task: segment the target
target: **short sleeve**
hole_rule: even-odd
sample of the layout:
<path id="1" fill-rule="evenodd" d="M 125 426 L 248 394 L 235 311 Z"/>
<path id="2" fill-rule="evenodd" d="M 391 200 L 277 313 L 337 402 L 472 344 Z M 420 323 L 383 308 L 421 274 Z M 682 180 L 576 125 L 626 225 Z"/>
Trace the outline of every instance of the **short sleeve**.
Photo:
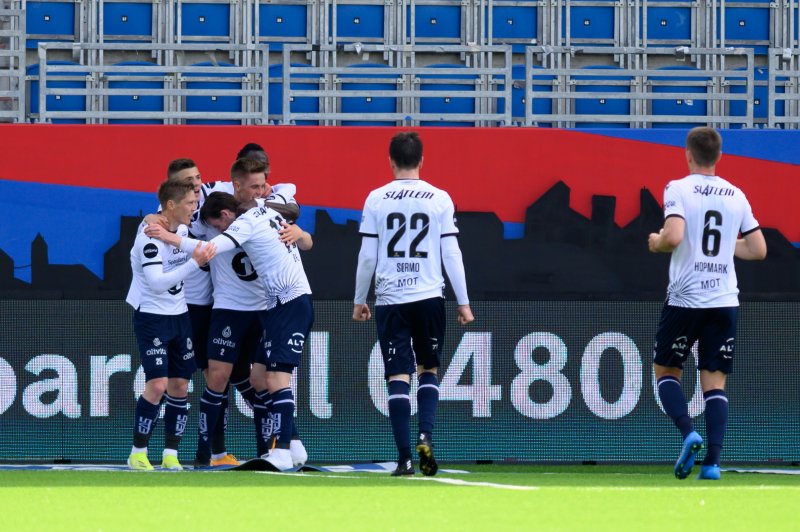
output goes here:
<path id="1" fill-rule="evenodd" d="M 450 196 L 445 193 L 444 199 L 442 206 L 440 223 L 442 236 L 453 236 L 458 235 L 459 231 L 457 225 L 454 205 Z"/>
<path id="2" fill-rule="evenodd" d="M 254 229 L 252 221 L 248 216 L 244 215 L 236 219 L 222 234 L 233 240 L 236 245 L 239 246 L 246 242 L 252 237 Z"/>
<path id="3" fill-rule="evenodd" d="M 379 233 L 378 231 L 376 219 L 376 210 L 373 199 L 372 193 L 367 199 L 363 208 L 359 232 L 362 236 L 377 237 Z"/>
<path id="4" fill-rule="evenodd" d="M 756 230 L 760 227 L 758 222 L 754 216 L 751 206 L 746 198 L 743 198 L 744 206 L 744 214 L 740 230 L 743 236 Z"/>
<path id="5" fill-rule="evenodd" d="M 296 194 L 296 185 L 289 183 L 283 183 L 281 184 L 277 184 L 273 186 L 272 193 L 265 200 L 269 202 L 288 204 L 296 204 L 295 196 Z"/>
<path id="6" fill-rule="evenodd" d="M 664 215 L 665 219 L 673 216 L 677 216 L 685 219 L 685 211 L 682 197 L 680 193 L 680 188 L 672 182 L 665 187 L 664 196 Z"/>
<path id="7" fill-rule="evenodd" d="M 158 240 L 147 237 L 142 234 L 137 239 L 137 252 L 143 268 L 155 265 L 162 265 L 163 261 L 163 248 L 166 246 Z"/>

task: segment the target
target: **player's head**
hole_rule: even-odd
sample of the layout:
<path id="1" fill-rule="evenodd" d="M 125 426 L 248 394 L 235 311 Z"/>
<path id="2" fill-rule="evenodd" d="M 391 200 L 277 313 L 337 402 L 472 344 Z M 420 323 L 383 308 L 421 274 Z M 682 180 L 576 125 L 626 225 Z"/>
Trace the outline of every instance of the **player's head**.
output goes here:
<path id="1" fill-rule="evenodd" d="M 212 192 L 206 199 L 200 210 L 200 217 L 203 222 L 223 233 L 236 218 L 240 210 L 240 203 L 233 195 L 222 192 Z"/>
<path id="2" fill-rule="evenodd" d="M 163 214 L 172 222 L 180 224 L 189 224 L 192 216 L 197 207 L 197 201 L 195 194 L 193 185 L 187 181 L 173 180 L 168 179 L 161 184 L 158 190 L 158 199 L 161 206 Z"/>
<path id="3" fill-rule="evenodd" d="M 389 151 L 389 155 L 393 168 L 400 170 L 413 170 L 421 167 L 423 156 L 423 146 L 421 140 L 416 132 L 400 132 L 395 135 L 390 142 Z"/>
<path id="4" fill-rule="evenodd" d="M 184 181 L 188 180 L 193 186 L 195 190 L 196 196 L 199 200 L 200 190 L 202 183 L 202 178 L 196 164 L 193 160 L 185 158 L 180 158 L 174 160 L 169 163 L 167 173 L 167 180 L 173 180 Z"/>
<path id="5" fill-rule="evenodd" d="M 243 202 L 263 197 L 266 189 L 266 175 L 269 167 L 261 161 L 254 159 L 243 158 L 234 162 L 231 168 L 230 176 L 234 186 L 234 195 L 238 201 Z"/>
<path id="6" fill-rule="evenodd" d="M 714 167 L 721 157 L 722 138 L 714 128 L 702 126 L 704 127 L 696 127 L 689 131 L 686 141 L 686 146 L 687 160 L 690 166 L 694 165 L 695 167 L 708 168 Z"/>
<path id="7" fill-rule="evenodd" d="M 269 168 L 269 159 L 263 147 L 255 143 L 248 143 L 240 149 L 240 150 L 237 154 L 236 159 L 250 158 L 259 160 Z"/>

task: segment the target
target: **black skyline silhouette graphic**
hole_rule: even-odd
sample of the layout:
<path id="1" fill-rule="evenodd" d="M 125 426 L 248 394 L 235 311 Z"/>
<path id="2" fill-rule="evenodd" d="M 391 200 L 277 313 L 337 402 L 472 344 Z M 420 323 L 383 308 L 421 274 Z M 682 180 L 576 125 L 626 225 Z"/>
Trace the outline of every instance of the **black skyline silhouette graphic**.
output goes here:
<path id="1" fill-rule="evenodd" d="M 470 298 L 474 300 L 522 300 L 552 298 L 583 299 L 662 299 L 666 293 L 669 259 L 668 254 L 652 254 L 647 251 L 647 235 L 662 226 L 663 210 L 647 188 L 640 191 L 640 214 L 623 228 L 614 223 L 616 197 L 593 195 L 591 219 L 569 208 L 570 188 L 560 181 L 528 208 L 525 217 L 523 239 L 505 239 L 501 220 L 492 212 L 459 212 L 460 245 L 463 253 Z M 120 220 L 120 239 L 104 255 L 105 279 L 101 279 L 83 265 L 54 265 L 49 263 L 47 243 L 40 234 L 31 243 L 31 284 L 14 278 L 14 261 L 0 249 L 0 297 L 7 299 L 123 299 L 131 281 L 129 253 L 141 218 L 122 216 Z M 303 261 L 316 300 L 351 300 L 353 293 L 360 240 L 357 221 L 335 224 L 325 210 L 317 210 L 313 249 L 303 253 Z M 769 254 L 765 261 L 736 261 L 736 269 L 743 298 L 800 298 L 800 251 L 777 230 L 763 227 Z"/>

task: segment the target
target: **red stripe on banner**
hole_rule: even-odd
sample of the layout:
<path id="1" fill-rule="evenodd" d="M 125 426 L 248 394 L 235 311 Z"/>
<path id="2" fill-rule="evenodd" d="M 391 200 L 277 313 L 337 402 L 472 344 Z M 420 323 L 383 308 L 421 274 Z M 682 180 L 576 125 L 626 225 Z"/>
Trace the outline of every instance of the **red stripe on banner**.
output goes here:
<path id="1" fill-rule="evenodd" d="M 170 160 L 184 156 L 196 160 L 206 182 L 225 178 L 237 151 L 247 142 L 257 142 L 266 148 L 272 165 L 271 182 L 292 182 L 297 185 L 300 204 L 360 210 L 368 192 L 392 178 L 388 160 L 388 143 L 397 128 L 374 127 L 174 126 L 3 125 L 0 129 L 0 144 L 5 152 L 0 160 L 0 179 L 140 191 L 156 191 Z M 639 190 L 646 187 L 661 202 L 664 184 L 687 174 L 683 148 L 609 137 L 570 130 L 519 128 L 418 128 L 426 148 L 422 177 L 450 193 L 460 211 L 494 211 L 505 222 L 523 222 L 526 208 L 560 180 L 572 188 L 571 207 L 585 216 L 590 217 L 592 195 L 605 195 L 617 197 L 615 221 L 624 226 L 639 214 Z M 790 241 L 800 241 L 800 226 L 794 222 L 794 205 L 800 196 L 800 166 L 738 156 L 723 156 L 717 171 L 745 191 L 762 226 L 778 228 Z"/>

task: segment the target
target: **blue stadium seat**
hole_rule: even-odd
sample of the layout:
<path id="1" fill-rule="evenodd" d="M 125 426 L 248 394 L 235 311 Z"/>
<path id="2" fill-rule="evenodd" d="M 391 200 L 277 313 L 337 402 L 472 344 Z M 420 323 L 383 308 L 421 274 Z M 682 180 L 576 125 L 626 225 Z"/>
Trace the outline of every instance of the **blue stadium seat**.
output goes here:
<path id="1" fill-rule="evenodd" d="M 657 0 L 649 0 L 640 15 L 640 20 L 644 21 L 645 12 L 647 18 L 646 25 L 647 37 L 643 44 L 651 46 L 662 45 L 692 45 L 692 20 L 695 15 L 696 11 L 691 1 L 679 1 L 681 5 L 675 5 L 676 1 L 665 0 L 661 2 Z M 640 37 L 644 39 L 644 25 L 639 28 Z M 671 5 L 662 5 L 668 1 Z"/>
<path id="2" fill-rule="evenodd" d="M 526 103 L 525 86 L 525 65 L 513 65 L 512 70 L 512 78 L 514 82 L 512 86 L 512 121 L 524 124 Z M 556 76 L 537 73 L 545 69 L 537 65 L 532 66 L 536 72 L 531 77 L 534 92 L 552 92 L 552 83 Z M 552 114 L 552 98 L 538 98 L 533 100 L 532 115 L 547 115 Z M 496 112 L 505 113 L 505 100 L 499 98 Z M 551 127 L 553 123 L 537 121 L 536 124 L 540 127 Z M 497 87 L 499 91 L 505 90 L 505 86 L 502 84 Z"/>
<path id="3" fill-rule="evenodd" d="M 651 93 L 680 93 L 673 99 L 652 100 L 652 115 L 683 116 L 707 116 L 707 100 L 703 99 L 698 100 L 682 97 L 686 94 L 706 94 L 708 77 L 670 76 L 653 76 L 648 79 L 652 82 Z M 653 122 L 652 128 L 688 128 L 705 125 L 706 122 L 672 123 L 661 122 Z M 677 66 L 662 67 L 660 71 L 699 71 L 693 67 Z"/>
<path id="4" fill-rule="evenodd" d="M 615 75 L 613 71 L 619 67 L 607 66 L 588 66 L 582 68 L 588 71 L 603 71 L 609 73 L 603 73 L 587 75 L 573 75 L 572 80 L 576 82 L 574 92 L 630 93 L 631 76 Z M 595 99 L 575 99 L 575 114 L 582 115 L 630 115 L 630 100 L 599 98 Z M 576 122 L 575 127 L 580 128 L 630 128 L 630 122 Z M 593 84 L 582 84 L 588 81 L 604 81 L 609 83 Z"/>
<path id="5" fill-rule="evenodd" d="M 134 61 L 117 63 L 113 66 L 135 66 L 140 71 L 128 73 L 107 73 L 109 89 L 164 89 L 163 77 L 165 73 L 153 69 L 158 66 L 152 63 Z M 159 113 L 164 111 L 164 96 L 138 96 L 131 90 L 131 95 L 109 95 L 107 105 L 108 111 L 127 112 L 148 112 Z M 163 119 L 109 119 L 108 123 L 129 124 L 163 124 Z M 118 80 L 113 78 L 128 78 L 137 77 L 148 77 L 147 80 L 126 79 Z M 157 77 L 161 79 L 151 79 Z"/>
<path id="6" fill-rule="evenodd" d="M 78 25 L 81 19 L 80 10 L 80 4 L 73 0 L 63 1 L 43 1 L 27 0 L 26 5 L 26 33 L 28 37 L 26 43 L 27 48 L 36 49 L 40 41 L 65 41 L 70 42 L 79 40 Z"/>
<path id="7" fill-rule="evenodd" d="M 299 3 L 293 3 L 289 1 L 277 3 L 256 2 L 254 8 L 258 15 L 256 29 L 256 35 L 258 43 L 270 43 L 270 49 L 274 51 L 282 51 L 284 43 L 303 44 L 311 44 L 311 39 L 308 33 L 308 27 L 309 5 L 307 1 L 303 0 Z M 254 25 L 256 20 L 254 16 Z"/>
<path id="8" fill-rule="evenodd" d="M 86 97 L 77 95 L 71 96 L 50 95 L 45 98 L 47 111 L 86 111 Z M 85 74 L 76 72 L 60 72 L 47 75 L 47 87 L 51 88 L 86 89 Z M 30 95 L 28 109 L 30 115 L 39 115 L 39 92 L 40 88 L 39 75 L 39 64 L 34 64 L 26 67 L 26 74 L 31 77 L 30 84 Z M 85 124 L 85 119 L 67 119 L 61 118 L 52 120 L 53 123 L 72 124 Z M 78 63 L 67 61 L 50 61 L 49 65 L 78 65 Z M 72 79 L 55 79 L 57 78 L 74 78 Z"/>
<path id="9" fill-rule="evenodd" d="M 176 33 L 182 42 L 213 42 L 234 43 L 233 14 L 232 10 L 237 6 L 229 0 L 194 2 L 177 0 L 176 5 L 176 22 L 177 26 Z"/>
<path id="10" fill-rule="evenodd" d="M 341 97 L 341 112 L 368 115 L 378 113 L 398 113 L 398 98 L 386 97 L 360 97 Z M 396 76 L 391 74 L 371 74 L 367 71 L 364 75 L 350 74 L 342 74 L 340 78 L 355 78 L 359 81 L 343 82 L 341 86 L 342 91 L 353 90 L 364 90 L 385 91 L 397 89 Z M 392 126 L 397 125 L 397 121 L 342 121 L 342 125 L 369 126 Z M 380 64 L 358 64 L 353 67 L 368 69 L 385 66 Z M 379 81 L 384 78 L 388 81 Z"/>
<path id="11" fill-rule="evenodd" d="M 269 80 L 268 95 L 269 101 L 268 112 L 271 120 L 282 120 L 282 112 L 283 90 L 282 82 L 283 78 L 283 64 L 278 64 L 269 66 Z M 299 97 L 290 99 L 290 111 L 297 113 L 318 113 L 320 108 L 319 98 L 313 97 Z M 291 90 L 319 90 L 318 75 L 314 74 L 297 74 L 296 78 L 309 78 L 309 82 L 291 82 Z M 297 120 L 295 125 L 318 125 L 319 121 L 305 120 Z M 306 65 L 292 63 L 292 67 L 301 67 Z"/>
<path id="12" fill-rule="evenodd" d="M 446 44 L 459 44 L 463 43 L 462 26 L 462 6 L 459 0 L 441 1 L 434 4 L 425 4 L 418 0 L 415 4 L 413 20 L 414 24 L 414 36 L 411 32 L 411 23 L 406 24 L 405 34 L 408 41 L 417 44 L 431 44 L 435 43 Z M 406 6 L 406 20 L 410 21 L 412 17 L 411 6 Z"/>
<path id="13" fill-rule="evenodd" d="M 119 1 L 101 0 L 99 4 L 102 18 L 102 26 L 98 19 L 99 33 L 105 42 L 132 42 L 142 41 L 156 42 L 157 38 L 155 26 L 157 20 L 156 16 L 155 5 L 152 1 Z"/>
<path id="14" fill-rule="evenodd" d="M 608 2 L 608 6 L 571 6 L 568 18 L 566 7 L 562 8 L 564 20 L 568 21 L 562 25 L 562 37 L 566 44 L 567 27 L 569 27 L 570 37 L 569 44 L 593 44 L 610 46 L 619 45 L 615 32 L 615 25 L 616 9 L 613 2 Z"/>
<path id="15" fill-rule="evenodd" d="M 421 81 L 420 90 L 425 91 L 449 91 L 453 96 L 420 97 L 420 113 L 447 115 L 452 114 L 475 114 L 476 104 L 475 98 L 464 94 L 466 92 L 475 90 L 475 84 L 476 76 L 471 74 L 437 74 L 419 74 Z M 437 121 L 421 121 L 420 126 L 471 126 L 475 124 L 468 122 L 439 120 Z M 451 64 L 429 65 L 427 68 L 466 68 L 461 65 Z M 464 80 L 461 82 L 447 82 L 441 83 L 442 80 Z"/>
<path id="16" fill-rule="evenodd" d="M 539 43 L 538 26 L 538 11 L 537 2 L 533 1 L 529 2 L 510 0 L 494 0 L 491 13 L 492 17 L 491 27 L 493 44 L 511 44 L 513 53 L 524 53 L 525 46 Z M 489 24 L 487 23 L 484 37 L 488 37 Z M 488 7 L 484 16 L 488 22 Z"/>
<path id="17" fill-rule="evenodd" d="M 758 124 L 763 124 L 767 123 L 769 110 L 768 83 L 769 73 L 767 67 L 756 67 L 754 71 L 754 79 L 755 83 L 754 92 L 754 111 L 753 109 L 754 122 Z M 729 105 L 729 114 L 732 116 L 746 116 L 746 103 L 743 101 L 731 101 Z M 730 81 L 737 81 L 741 84 L 730 85 L 730 93 L 737 94 L 742 94 L 746 93 L 746 86 L 743 84 L 744 78 L 729 78 Z M 775 103 L 775 116 L 785 116 L 785 100 L 777 100 Z M 785 77 L 778 77 L 776 81 L 778 82 L 775 92 L 779 94 L 785 93 L 785 82 L 789 79 Z M 731 124 L 731 128 L 741 128 L 742 124 Z"/>
<path id="18" fill-rule="evenodd" d="M 755 54 L 766 54 L 770 43 L 770 37 L 771 15 L 774 11 L 769 0 L 752 0 L 748 2 L 726 2 L 724 13 L 725 46 L 744 46 L 753 47 Z M 721 21 L 722 9 L 717 9 L 717 34 L 721 36 Z M 760 3 L 759 7 L 754 6 Z"/>
<path id="19" fill-rule="evenodd" d="M 242 112 L 242 96 L 223 96 L 224 92 L 228 90 L 239 90 L 243 87 L 241 81 L 232 78 L 240 78 L 241 74 L 232 75 L 223 71 L 233 65 L 225 63 L 200 62 L 192 66 L 219 66 L 220 72 L 200 74 L 188 73 L 184 75 L 188 78 L 194 77 L 213 78 L 228 78 L 227 80 L 213 81 L 189 81 L 186 85 L 187 89 L 214 89 L 220 91 L 220 95 L 208 96 L 187 96 L 185 106 L 186 112 Z M 241 120 L 229 119 L 204 119 L 187 119 L 186 124 L 210 124 L 221 125 L 228 124 L 232 125 L 241 124 Z"/>
<path id="20" fill-rule="evenodd" d="M 335 14 L 336 43 L 351 42 L 382 44 L 387 43 L 385 28 L 385 19 L 388 7 L 383 2 L 371 4 L 357 3 L 350 3 L 339 1 L 329 7 L 329 19 L 333 22 Z M 333 37 L 332 30 L 334 25 L 331 24 L 329 37 Z"/>

